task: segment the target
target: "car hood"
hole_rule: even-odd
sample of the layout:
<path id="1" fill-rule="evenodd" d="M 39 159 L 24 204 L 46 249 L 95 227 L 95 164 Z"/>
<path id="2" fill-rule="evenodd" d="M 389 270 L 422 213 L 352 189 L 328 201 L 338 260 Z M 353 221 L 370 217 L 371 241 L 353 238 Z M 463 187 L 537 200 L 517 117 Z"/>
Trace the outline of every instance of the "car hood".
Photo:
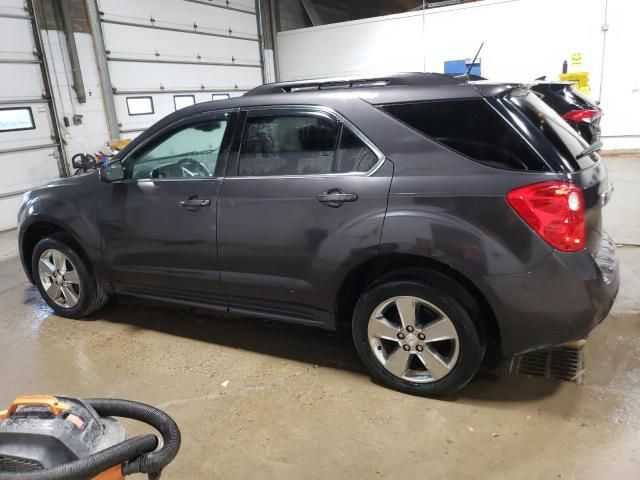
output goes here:
<path id="1" fill-rule="evenodd" d="M 97 171 L 92 171 L 86 174 L 72 176 L 51 181 L 33 190 L 37 190 L 45 188 L 64 186 L 71 186 L 89 184 L 93 184 L 99 181 Z"/>

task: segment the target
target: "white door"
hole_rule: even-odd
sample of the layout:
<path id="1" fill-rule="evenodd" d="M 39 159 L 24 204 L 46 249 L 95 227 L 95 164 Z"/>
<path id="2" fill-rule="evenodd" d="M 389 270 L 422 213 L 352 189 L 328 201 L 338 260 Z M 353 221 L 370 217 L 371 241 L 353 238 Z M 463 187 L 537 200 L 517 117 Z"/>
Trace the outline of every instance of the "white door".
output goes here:
<path id="1" fill-rule="evenodd" d="M 51 119 L 50 102 L 46 97 L 45 79 L 43 79 L 40 56 L 34 52 L 40 51 L 34 37 L 31 18 L 23 0 L 0 0 L 0 76 L 0 166 L 2 173 L 0 177 L 0 231 L 15 227 L 17 223 L 17 213 L 23 193 L 48 181 L 59 177 L 59 150 Z"/>
<path id="2" fill-rule="evenodd" d="M 254 0 L 97 0 L 121 138 L 133 138 L 158 120 L 178 109 L 195 103 L 237 96 L 262 83 L 262 72 Z"/>

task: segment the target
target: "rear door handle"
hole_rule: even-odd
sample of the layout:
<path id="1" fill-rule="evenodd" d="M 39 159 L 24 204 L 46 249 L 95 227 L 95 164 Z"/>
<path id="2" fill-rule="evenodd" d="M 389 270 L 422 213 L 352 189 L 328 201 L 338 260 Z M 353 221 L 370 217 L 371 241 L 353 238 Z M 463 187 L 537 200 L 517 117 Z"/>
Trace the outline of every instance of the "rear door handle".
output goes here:
<path id="1" fill-rule="evenodd" d="M 330 207 L 335 208 L 340 207 L 343 203 L 350 202 L 354 202 L 358 200 L 358 195 L 354 193 L 345 193 L 341 190 L 335 189 L 337 190 L 331 190 L 318 195 L 317 197 L 318 201 Z"/>
<path id="2" fill-rule="evenodd" d="M 209 199 L 205 199 L 191 198 L 192 199 L 184 200 L 179 202 L 179 206 L 187 208 L 202 207 L 209 206 L 211 202 L 210 201 Z"/>

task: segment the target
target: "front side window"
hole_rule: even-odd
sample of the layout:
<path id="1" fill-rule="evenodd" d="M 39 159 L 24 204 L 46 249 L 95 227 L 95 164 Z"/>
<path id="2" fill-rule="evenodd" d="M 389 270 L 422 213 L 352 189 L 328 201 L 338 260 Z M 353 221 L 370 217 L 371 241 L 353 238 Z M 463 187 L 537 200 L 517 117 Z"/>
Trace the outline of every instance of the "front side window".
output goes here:
<path id="1" fill-rule="evenodd" d="M 241 143 L 238 172 L 239 176 L 262 176 L 307 175 L 332 173 L 338 136 L 338 126 L 336 122 L 321 116 L 284 114 L 280 115 L 251 117 L 247 118 Z"/>
<path id="2" fill-rule="evenodd" d="M 135 153 L 126 160 L 125 174 L 127 178 L 138 179 L 150 178 L 155 179 L 178 179 L 220 176 L 221 164 L 219 160 L 220 151 L 227 124 L 227 120 L 211 120 L 182 128 L 167 135 L 159 142 L 139 153 Z"/>
<path id="3" fill-rule="evenodd" d="M 548 171 L 548 166 L 532 149 L 513 127 L 508 123 L 483 99 L 466 99 L 464 100 L 439 101 L 386 105 L 381 107 L 388 113 L 434 140 L 479 163 L 496 168 L 529 171 Z"/>

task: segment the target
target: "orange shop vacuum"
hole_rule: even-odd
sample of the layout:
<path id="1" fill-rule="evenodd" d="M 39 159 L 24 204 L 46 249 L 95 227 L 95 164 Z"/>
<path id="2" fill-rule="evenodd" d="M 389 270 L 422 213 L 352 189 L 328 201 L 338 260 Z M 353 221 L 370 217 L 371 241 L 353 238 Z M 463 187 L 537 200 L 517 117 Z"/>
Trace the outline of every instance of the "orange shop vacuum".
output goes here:
<path id="1" fill-rule="evenodd" d="M 6 411 L 0 411 L 0 480 L 83 480 L 87 479 L 106 480 L 120 480 L 129 474 L 146 473 L 150 480 L 158 480 L 162 471 L 176 456 L 180 447 L 181 439 L 179 428 L 172 418 L 157 408 L 141 403 L 127 400 L 98 398 L 83 400 L 68 396 L 25 396 L 17 398 Z M 146 434 L 126 439 L 124 426 L 114 417 L 128 418 L 139 421 L 157 430 L 162 438 L 162 445 L 158 449 L 159 439 L 155 434 Z"/>

